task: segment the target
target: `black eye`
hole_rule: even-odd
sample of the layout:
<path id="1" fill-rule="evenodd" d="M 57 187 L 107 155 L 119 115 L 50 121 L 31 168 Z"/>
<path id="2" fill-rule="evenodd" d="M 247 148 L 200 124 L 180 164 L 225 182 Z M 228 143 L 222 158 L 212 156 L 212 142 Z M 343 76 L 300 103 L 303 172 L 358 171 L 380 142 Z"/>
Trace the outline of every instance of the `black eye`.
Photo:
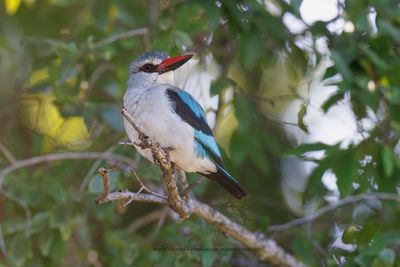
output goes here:
<path id="1" fill-rule="evenodd" d="M 156 66 L 152 64 L 149 63 L 144 65 L 139 69 L 142 71 L 149 73 L 154 72 L 156 68 Z"/>

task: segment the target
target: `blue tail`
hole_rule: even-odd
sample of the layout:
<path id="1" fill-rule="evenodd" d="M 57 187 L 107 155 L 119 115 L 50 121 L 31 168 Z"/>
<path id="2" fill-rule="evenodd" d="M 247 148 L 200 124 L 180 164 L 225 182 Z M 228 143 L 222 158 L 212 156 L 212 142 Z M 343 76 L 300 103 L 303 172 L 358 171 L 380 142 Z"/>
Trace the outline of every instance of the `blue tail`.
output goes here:
<path id="1" fill-rule="evenodd" d="M 220 185 L 226 190 L 233 196 L 239 199 L 243 199 L 247 194 L 246 190 L 221 166 L 217 163 L 215 163 L 217 167 L 217 172 L 214 173 L 204 174 L 203 175 L 212 180 L 216 182 Z"/>

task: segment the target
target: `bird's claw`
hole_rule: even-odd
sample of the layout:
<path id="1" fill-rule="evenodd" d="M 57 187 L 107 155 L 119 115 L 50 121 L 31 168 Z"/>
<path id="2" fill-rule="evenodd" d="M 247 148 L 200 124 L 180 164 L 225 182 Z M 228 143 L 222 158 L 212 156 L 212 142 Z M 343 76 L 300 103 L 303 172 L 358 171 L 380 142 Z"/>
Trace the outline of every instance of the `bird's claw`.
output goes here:
<path id="1" fill-rule="evenodd" d="M 140 142 L 135 142 L 134 144 L 142 149 L 146 149 L 150 147 L 150 138 L 144 134 L 140 132 L 139 137 Z"/>
<path id="2" fill-rule="evenodd" d="M 160 165 L 160 163 L 158 159 L 157 158 L 153 152 L 152 157 L 154 164 L 158 165 L 159 167 Z"/>
<path id="3" fill-rule="evenodd" d="M 162 148 L 163 154 L 164 163 L 166 163 L 170 162 L 170 151 L 174 150 L 172 149 L 174 148 L 169 148 L 169 147 L 167 148 Z"/>
<path id="4" fill-rule="evenodd" d="M 160 148 L 160 149 L 162 152 L 162 157 L 161 159 L 163 164 L 168 164 L 166 163 L 170 162 L 170 151 L 171 151 L 174 149 L 169 147 L 167 148 Z M 153 161 L 155 164 L 160 166 L 161 165 L 159 161 L 155 155 L 154 156 L 154 152 L 152 156 L 153 157 Z"/>

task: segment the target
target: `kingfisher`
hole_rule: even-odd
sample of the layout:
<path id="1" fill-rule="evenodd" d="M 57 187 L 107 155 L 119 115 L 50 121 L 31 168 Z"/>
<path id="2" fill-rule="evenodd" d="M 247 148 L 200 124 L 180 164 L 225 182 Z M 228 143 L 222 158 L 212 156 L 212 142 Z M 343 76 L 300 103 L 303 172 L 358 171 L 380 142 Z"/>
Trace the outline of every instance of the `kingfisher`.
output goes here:
<path id="1" fill-rule="evenodd" d="M 168 149 L 171 162 L 185 172 L 198 173 L 219 184 L 233 196 L 239 199 L 244 198 L 247 194 L 246 190 L 228 173 L 224 166 L 219 149 L 207 121 L 204 110 L 191 94 L 184 90 L 174 86 L 174 71 L 191 59 L 193 55 L 187 54 L 174 57 L 170 57 L 164 51 L 151 51 L 139 56 L 130 66 L 130 72 L 126 91 L 123 99 L 124 107 L 137 125 L 151 140 L 155 141 L 163 148 Z M 136 144 L 140 143 L 138 132 L 124 119 L 124 126 L 127 134 L 132 143 Z M 152 152 L 147 148 L 143 149 L 135 144 L 138 153 L 154 163 Z"/>

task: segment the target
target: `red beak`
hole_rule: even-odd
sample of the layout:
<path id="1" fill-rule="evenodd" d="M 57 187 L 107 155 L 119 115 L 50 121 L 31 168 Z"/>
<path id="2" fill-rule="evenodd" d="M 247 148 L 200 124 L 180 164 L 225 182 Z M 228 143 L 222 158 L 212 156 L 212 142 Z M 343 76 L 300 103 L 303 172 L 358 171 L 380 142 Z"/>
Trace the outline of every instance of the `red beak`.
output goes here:
<path id="1" fill-rule="evenodd" d="M 189 54 L 187 55 L 183 55 L 175 57 L 171 57 L 164 60 L 156 69 L 157 72 L 162 73 L 173 70 L 177 69 L 193 57 L 193 55 Z"/>

